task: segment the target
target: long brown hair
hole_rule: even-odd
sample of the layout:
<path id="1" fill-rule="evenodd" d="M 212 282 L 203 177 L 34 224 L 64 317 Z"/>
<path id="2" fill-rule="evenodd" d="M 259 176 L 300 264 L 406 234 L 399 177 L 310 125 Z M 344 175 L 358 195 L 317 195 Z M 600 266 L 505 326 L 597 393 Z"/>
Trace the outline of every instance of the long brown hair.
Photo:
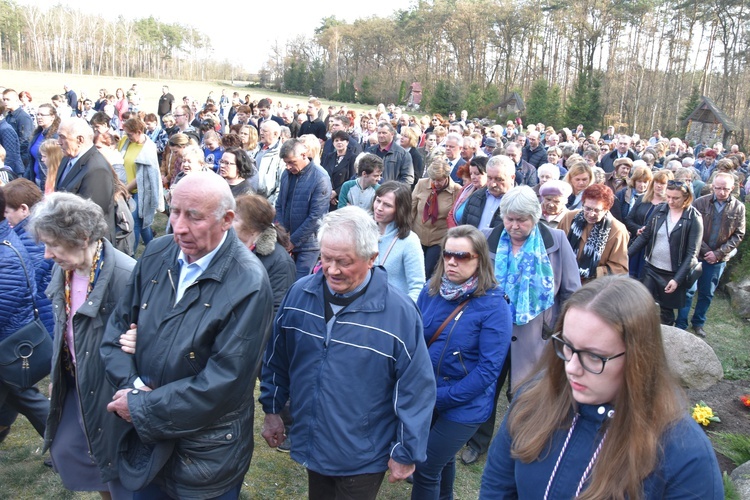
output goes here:
<path id="1" fill-rule="evenodd" d="M 590 282 L 573 294 L 565 304 L 558 320 L 557 331 L 562 330 L 567 312 L 573 308 L 594 313 L 620 335 L 625 343 L 626 361 L 622 385 L 613 402 L 616 411 L 609 423 L 607 438 L 592 472 L 590 486 L 581 494 L 580 499 L 619 498 L 641 499 L 643 481 L 657 466 L 660 438 L 667 428 L 687 411 L 680 399 L 681 391 L 669 371 L 662 341 L 659 318 L 651 294 L 641 283 L 626 276 L 608 276 Z M 549 452 L 549 444 L 555 432 L 570 426 L 577 406 L 566 376 L 564 361 L 557 357 L 553 345 L 549 342 L 538 365 L 543 371 L 541 377 L 515 399 L 508 420 L 508 430 L 512 439 L 511 455 L 528 464 Z"/>
<path id="2" fill-rule="evenodd" d="M 412 201 L 411 192 L 408 186 L 401 182 L 397 181 L 385 181 L 377 190 L 373 199 L 373 206 L 376 199 L 388 193 L 394 193 L 395 209 L 394 222 L 398 230 L 397 237 L 401 239 L 405 238 L 410 234 L 411 230 L 412 214 L 411 215 L 412 205 Z"/>

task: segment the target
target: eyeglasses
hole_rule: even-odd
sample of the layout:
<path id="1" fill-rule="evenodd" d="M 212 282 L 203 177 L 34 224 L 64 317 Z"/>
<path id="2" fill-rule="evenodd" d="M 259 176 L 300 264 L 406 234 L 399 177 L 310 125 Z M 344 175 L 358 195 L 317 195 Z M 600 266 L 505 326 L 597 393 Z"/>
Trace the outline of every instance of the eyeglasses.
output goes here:
<path id="1" fill-rule="evenodd" d="M 443 257 L 447 262 L 452 258 L 457 262 L 464 262 L 478 258 L 479 255 L 468 252 L 455 252 L 444 250 L 443 253 Z"/>
<path id="2" fill-rule="evenodd" d="M 37 112 L 36 117 L 44 117 L 53 116 L 50 114 L 46 114 L 38 113 Z"/>
<path id="3" fill-rule="evenodd" d="M 599 209 L 591 207 L 585 206 L 583 206 L 583 210 L 585 213 L 589 213 L 597 215 L 597 216 L 606 211 L 605 209 Z"/>
<path id="4" fill-rule="evenodd" d="M 232 165 L 236 165 L 236 163 L 227 161 L 225 160 L 220 160 L 219 163 L 220 165 L 227 166 Z"/>
<path id="5" fill-rule="evenodd" d="M 575 349 L 574 347 L 560 338 L 561 331 L 551 336 L 556 353 L 558 357 L 567 362 L 571 361 L 574 354 L 578 354 L 580 365 L 587 371 L 594 374 L 602 374 L 607 361 L 623 356 L 625 352 L 620 353 L 616 355 L 608 357 L 604 357 L 588 351 Z"/>

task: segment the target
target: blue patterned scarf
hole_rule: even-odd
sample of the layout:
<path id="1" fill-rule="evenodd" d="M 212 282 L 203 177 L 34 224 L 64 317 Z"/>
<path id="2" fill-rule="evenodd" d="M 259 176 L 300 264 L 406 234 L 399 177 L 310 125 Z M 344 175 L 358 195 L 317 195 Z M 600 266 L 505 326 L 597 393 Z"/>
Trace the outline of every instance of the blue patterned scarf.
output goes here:
<path id="1" fill-rule="evenodd" d="M 509 298 L 515 325 L 525 325 L 554 304 L 555 285 L 553 270 L 539 229 L 535 226 L 521 248 L 514 257 L 512 250 L 512 246 L 509 235 L 503 230 L 498 245 L 495 262 L 495 274 L 499 284 Z"/>
<path id="2" fill-rule="evenodd" d="M 478 283 L 478 278 L 476 274 L 463 283 L 459 284 L 452 283 L 444 274 L 441 279 L 440 294 L 445 300 L 452 301 L 458 299 L 463 299 L 468 298 L 468 296 L 476 290 Z"/>

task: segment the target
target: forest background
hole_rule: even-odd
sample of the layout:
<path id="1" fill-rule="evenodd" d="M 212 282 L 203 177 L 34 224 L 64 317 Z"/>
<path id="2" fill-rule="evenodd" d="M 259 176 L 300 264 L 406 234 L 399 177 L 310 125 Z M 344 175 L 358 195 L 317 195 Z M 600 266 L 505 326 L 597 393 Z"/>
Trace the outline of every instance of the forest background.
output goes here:
<path id="1" fill-rule="evenodd" d="M 213 51 L 210 39 L 197 28 L 181 23 L 165 23 L 151 17 L 110 21 L 99 15 L 60 5 L 47 9 L 0 0 L 0 51 L 3 69 L 50 71 L 87 75 L 206 80 L 250 80 L 262 88 L 365 104 L 403 102 L 411 82 L 420 82 L 425 90 L 421 109 L 436 112 L 466 109 L 471 117 L 496 117 L 498 103 L 513 90 L 527 100 L 526 119 L 560 128 L 583 123 L 587 131 L 613 125 L 620 131 L 648 136 L 657 127 L 666 137 L 682 133 L 684 119 L 702 94 L 710 97 L 740 128 L 732 141 L 747 146 L 750 140 L 750 3 L 745 0 L 582 0 L 568 3 L 561 0 L 423 0 L 390 14 L 344 22 L 334 16 L 324 17 L 312 34 L 275 44 L 264 66 L 252 74 Z M 227 36 L 238 36 L 238 43 L 247 43 L 247 34 L 227 29 Z"/>

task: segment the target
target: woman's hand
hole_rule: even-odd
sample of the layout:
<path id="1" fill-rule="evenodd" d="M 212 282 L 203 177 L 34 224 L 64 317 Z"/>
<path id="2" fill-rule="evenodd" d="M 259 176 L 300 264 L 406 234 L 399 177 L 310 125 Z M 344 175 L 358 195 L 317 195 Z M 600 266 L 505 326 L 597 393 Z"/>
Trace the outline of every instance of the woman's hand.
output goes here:
<path id="1" fill-rule="evenodd" d="M 668 282 L 666 287 L 665 288 L 665 292 L 668 293 L 672 293 L 677 289 L 678 285 L 678 283 L 673 279 Z"/>

